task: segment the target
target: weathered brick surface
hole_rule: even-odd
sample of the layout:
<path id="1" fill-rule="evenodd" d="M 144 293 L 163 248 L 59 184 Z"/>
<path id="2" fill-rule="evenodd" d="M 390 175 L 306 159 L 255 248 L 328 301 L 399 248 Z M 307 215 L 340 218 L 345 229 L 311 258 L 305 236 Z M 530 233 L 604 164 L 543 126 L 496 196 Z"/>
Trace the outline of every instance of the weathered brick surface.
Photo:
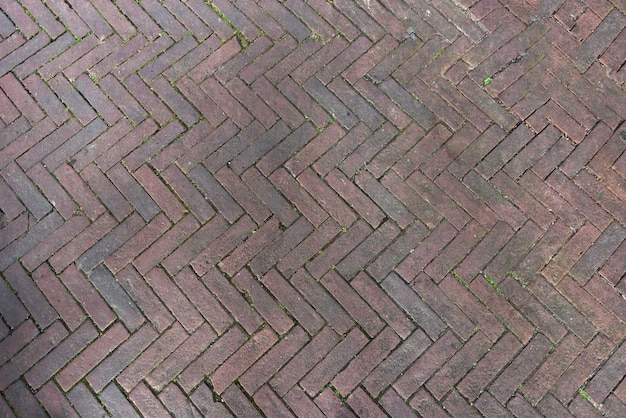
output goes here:
<path id="1" fill-rule="evenodd" d="M 433 0 L 429 3 L 400 0 L 110 1 L 0 1 L 0 416 L 251 416 L 624 416 L 626 407 L 624 353 L 626 329 L 626 130 L 624 57 L 626 8 L 615 0 L 576 1 Z"/>

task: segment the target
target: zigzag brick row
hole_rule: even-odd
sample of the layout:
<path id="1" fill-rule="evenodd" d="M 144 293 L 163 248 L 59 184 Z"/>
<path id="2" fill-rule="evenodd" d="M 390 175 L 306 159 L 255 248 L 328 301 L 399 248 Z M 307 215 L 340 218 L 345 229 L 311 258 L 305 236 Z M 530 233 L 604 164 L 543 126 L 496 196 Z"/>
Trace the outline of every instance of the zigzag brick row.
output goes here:
<path id="1" fill-rule="evenodd" d="M 160 1 L 0 0 L 0 416 L 106 416 L 311 417 L 626 416 L 626 136 L 625 77 L 626 7 L 617 0 L 479 1 L 332 0 Z"/>

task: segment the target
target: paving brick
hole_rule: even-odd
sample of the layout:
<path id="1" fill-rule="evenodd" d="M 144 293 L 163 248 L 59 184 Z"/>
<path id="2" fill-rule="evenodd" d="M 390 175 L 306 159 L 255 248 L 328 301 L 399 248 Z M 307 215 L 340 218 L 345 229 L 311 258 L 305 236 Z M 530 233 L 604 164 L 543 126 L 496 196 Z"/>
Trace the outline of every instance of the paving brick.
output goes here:
<path id="1" fill-rule="evenodd" d="M 352 210 L 339 198 L 332 189 L 309 168 L 300 174 L 297 178 L 298 182 L 307 190 L 334 219 L 338 221 L 340 225 L 346 227 L 350 225 L 356 220 L 356 216 Z"/>
<path id="2" fill-rule="evenodd" d="M 612 287 L 609 283 L 595 274 L 587 283 L 583 288 L 623 321 L 626 316 L 626 310 L 619 298 L 620 296 L 616 289 Z"/>
<path id="3" fill-rule="evenodd" d="M 109 129 L 101 135 L 100 135 L 87 147 L 79 151 L 71 158 L 69 162 L 76 172 L 80 172 L 104 153 L 114 144 L 127 134 L 132 128 L 132 126 L 125 118 L 116 123 Z"/>
<path id="4" fill-rule="evenodd" d="M 393 240 L 400 232 L 396 225 L 392 221 L 388 221 L 375 231 L 368 237 L 355 247 L 356 248 L 340 262 L 336 265 L 336 269 L 346 280 L 350 280 L 369 263 L 373 260 L 373 258 L 392 242 Z"/>
<path id="5" fill-rule="evenodd" d="M 176 287 L 172 280 L 162 269 L 154 268 L 144 276 L 147 282 L 172 313 L 177 320 L 183 325 L 188 332 L 194 332 L 203 322 L 202 318 L 193 307 L 192 305 L 178 287 Z"/>
<path id="6" fill-rule="evenodd" d="M 168 413 L 164 406 L 160 403 L 158 399 L 145 384 L 140 384 L 130 393 L 128 397 L 138 409 L 143 416 L 164 416 Z"/>
<path id="7" fill-rule="evenodd" d="M 119 248 L 145 225 L 137 214 L 132 214 L 126 219 L 114 228 L 103 237 L 99 239 L 97 243 L 92 246 L 80 257 L 76 260 L 76 264 L 82 271 L 87 272 L 91 271 L 113 252 Z"/>
<path id="8" fill-rule="evenodd" d="M 324 176 L 332 170 L 338 165 L 371 134 L 371 130 L 363 123 L 360 123 L 344 135 L 343 130 L 341 132 L 340 139 L 335 146 L 326 151 L 322 157 L 318 161 L 313 164 L 313 169 L 319 174 Z"/>
<path id="9" fill-rule="evenodd" d="M 579 355 L 583 351 L 584 347 L 581 341 L 576 337 L 569 333 L 558 345 L 548 358 L 524 385 L 522 391 L 534 406 L 544 397 L 566 369 Z"/>
<path id="10" fill-rule="evenodd" d="M 447 294 L 449 298 L 453 298 L 454 302 L 473 323 L 474 323 L 494 342 L 498 340 L 504 330 L 504 327 L 487 308 L 484 304 L 482 304 L 476 296 L 472 294 L 466 282 L 459 275 L 447 275 L 439 285 L 440 289 Z"/>
<path id="11" fill-rule="evenodd" d="M 109 356 L 87 375 L 86 379 L 96 392 L 100 392 L 114 379 L 148 347 L 157 337 L 157 332 L 149 326 L 144 326 L 132 335 Z"/>
<path id="12" fill-rule="evenodd" d="M 586 385 L 600 394 L 603 414 L 624 415 L 618 344 L 623 336 L 623 241 L 624 160 L 621 53 L 623 11 L 605 0 L 548 2 L 535 9 L 518 0 L 504 6 L 492 0 L 430 3 L 270 0 L 249 4 L 202 0 L 104 4 L 25 0 L 25 4 L 2 2 L 0 59 L 1 149 L 0 267 L 3 271 L 0 337 L 9 353 L 1 366 L 8 376 L 0 410 L 70 416 L 200 414 L 215 416 L 307 415 L 476 416 L 600 415 L 594 404 L 575 392 Z M 92 326 L 103 334 L 71 362 L 59 316 L 69 329 Z M 269 333 L 277 344 L 240 364 L 227 358 L 252 344 L 248 334 Z M 203 381 L 228 363 L 243 368 L 235 378 L 221 380 L 221 396 Z M 184 328 L 200 325 L 210 339 L 196 346 Z M 410 260 L 421 266 L 404 281 L 397 273 Z M 57 328 L 58 348 L 48 348 L 41 336 Z M 331 365 L 340 343 L 354 352 Z M 375 344 L 388 337 L 398 344 L 390 353 Z M 492 351 L 465 356 L 478 340 Z M 28 392 L 24 373 L 41 390 L 34 396 Z M 358 335 L 362 345 L 348 347 L 344 335 Z M 179 340 L 157 340 L 175 327 Z M 292 332 L 302 337 L 295 346 L 282 337 Z M 368 315 L 377 318 L 377 327 L 361 324 Z M 53 321 L 40 336 L 36 323 Z M 156 391 L 143 380 L 161 366 L 152 377 Z M 165 286 L 146 283 L 156 274 Z M 341 288 L 327 288 L 333 276 Z M 132 330 L 147 320 L 152 326 Z"/>
<path id="13" fill-rule="evenodd" d="M 229 81 L 239 85 L 239 86 L 246 85 L 236 75 L 243 69 L 267 51 L 271 47 L 272 43 L 270 39 L 266 36 L 260 36 L 253 40 L 243 52 L 234 57 L 218 69 L 215 74 L 215 78 L 226 85 Z"/>
<path id="14" fill-rule="evenodd" d="M 319 226 L 329 217 L 328 213 L 319 205 L 315 201 L 311 195 L 285 170 L 278 168 L 269 178 L 272 183 L 281 191 L 314 226 Z"/>
<path id="15" fill-rule="evenodd" d="M 88 275 L 89 280 L 93 284 L 127 328 L 131 331 L 138 329 L 146 320 L 138 308 L 120 285 L 112 274 L 104 266 L 100 266 Z"/>
<path id="16" fill-rule="evenodd" d="M 81 305 L 85 311 L 101 331 L 107 328 L 116 318 L 115 314 L 96 290 L 83 274 L 72 264 L 60 274 L 60 278 L 63 283 Z"/>
<path id="17" fill-rule="evenodd" d="M 206 248 L 191 261 L 191 266 L 198 275 L 202 275 L 211 269 L 217 261 L 222 259 L 236 247 L 247 239 L 254 232 L 256 225 L 248 216 L 243 216 L 233 227 L 228 229 L 215 240 L 212 235 L 205 234 L 201 231 L 209 230 L 214 227 L 213 222 L 207 224 L 199 230 L 196 234 L 204 235 L 203 239 L 196 241 L 189 241 L 193 250 L 193 244 L 200 244 L 199 248 Z M 220 217 L 214 222 L 222 226 L 217 229 L 223 229 L 224 222 Z M 187 257 L 185 257 L 177 268 L 182 268 L 187 261 Z M 213 240 L 212 244 L 206 245 L 208 240 Z"/>
<path id="18" fill-rule="evenodd" d="M 441 333 L 446 329 L 446 325 L 430 307 L 422 301 L 418 294 L 411 289 L 400 276 L 392 271 L 381 284 L 382 287 L 391 298 L 433 339 L 436 340 Z"/>
<path id="19" fill-rule="evenodd" d="M 572 182 L 565 178 L 563 174 L 555 171 L 547 178 L 547 183 L 561 194 L 561 195 L 600 229 L 606 228 L 611 223 L 611 217 L 592 199 Z"/>
<path id="20" fill-rule="evenodd" d="M 605 229 L 595 242 L 570 270 L 570 274 L 580 285 L 585 284 L 596 271 L 606 260 L 606 256 L 601 256 L 598 254 L 611 254 L 619 245 L 624 240 L 626 232 L 622 226 L 617 222 L 613 222 L 609 227 Z"/>
<path id="21" fill-rule="evenodd" d="M 285 335 L 294 324 L 294 321 L 283 311 L 279 305 L 265 289 L 254 280 L 250 273 L 246 270 L 242 270 L 233 277 L 233 283 L 245 296 L 249 302 L 265 319 L 272 328 L 280 335 Z"/>
<path id="22" fill-rule="evenodd" d="M 118 220 L 122 220 L 132 211 L 132 207 L 118 189 L 114 185 L 94 164 L 91 164 L 84 169 L 82 174 L 85 181 L 102 202 Z M 113 172 L 112 174 L 120 174 L 119 168 L 117 173 Z"/>
<path id="23" fill-rule="evenodd" d="M 0 358 L 0 364 L 4 364 L 25 346 L 34 338 L 39 334 L 37 327 L 31 320 L 28 320 L 15 327 L 12 333 L 4 338 L 0 342 L 0 346 L 2 355 Z"/>
<path id="24" fill-rule="evenodd" d="M 184 341 L 170 354 L 147 376 L 146 381 L 154 390 L 160 391 L 170 382 L 174 379 L 196 358 L 208 347 L 217 335 L 211 330 L 208 324 L 204 323 L 188 338 Z"/>
<path id="25" fill-rule="evenodd" d="M 360 119 L 367 124 L 370 129 L 375 129 L 384 123 L 384 119 L 377 110 L 373 107 L 357 92 L 345 81 L 344 81 L 339 78 L 336 78 L 326 86 Z"/>
<path id="26" fill-rule="evenodd" d="M 192 215 L 188 215 L 163 235 L 136 259 L 132 262 L 141 274 L 147 273 L 150 269 L 156 265 L 174 250 L 177 246 L 181 244 L 195 231 L 200 227 L 197 221 Z"/>
<path id="27" fill-rule="evenodd" d="M 158 132 L 147 141 L 145 141 L 128 155 L 124 160 L 124 164 L 128 167 L 129 171 L 134 171 L 144 163 L 148 162 L 164 148 L 178 137 L 184 131 L 184 127 L 178 121 L 174 120 Z"/>
<path id="28" fill-rule="evenodd" d="M 129 401 L 114 384 L 110 384 L 99 394 L 98 398 L 111 413 L 115 415 L 134 417 L 140 417 L 133 408 Z"/>
<path id="29" fill-rule="evenodd" d="M 95 327 L 88 320 L 58 345 L 39 362 L 24 375 L 25 379 L 33 389 L 37 389 L 50 378 L 77 354 L 96 338 L 98 333 Z"/>
<path id="30" fill-rule="evenodd" d="M 355 177 L 355 183 L 360 187 L 362 191 L 369 195 L 376 204 L 392 219 L 397 222 L 400 228 L 405 228 L 413 221 L 414 217 L 399 200 L 395 198 L 392 194 L 367 171 L 363 171 Z"/>
<path id="31" fill-rule="evenodd" d="M 225 279 L 217 269 L 211 267 L 206 274 L 202 276 L 202 280 L 205 285 L 209 289 L 244 328 L 250 334 L 254 332 L 262 323 L 261 317 L 254 312 L 250 306 L 231 283 Z"/>
<path id="32" fill-rule="evenodd" d="M 324 109 L 346 129 L 351 129 L 358 123 L 358 116 L 349 109 L 332 91 L 327 88 L 315 77 L 311 77 L 303 86 L 306 91 L 316 100 L 317 100 Z"/>
<path id="33" fill-rule="evenodd" d="M 199 221 L 203 223 L 209 220 L 215 213 L 214 209 L 210 206 L 206 200 L 180 170 L 177 166 L 171 165 L 159 175 L 165 180 L 175 193 L 190 210 Z"/>
<path id="34" fill-rule="evenodd" d="M 51 325 L 58 317 L 58 314 L 54 308 L 49 302 L 41 291 L 19 263 L 14 263 L 3 271 L 8 283 L 35 320 L 40 328 L 44 329 Z"/>
<path id="35" fill-rule="evenodd" d="M 28 209 L 39 221 L 52 210 L 52 206 L 47 200 L 39 191 L 35 185 L 15 163 L 11 163 L 0 172 L 0 174 Z"/>
<path id="36" fill-rule="evenodd" d="M 448 221 L 442 221 L 433 231 L 430 235 L 423 240 L 394 270 L 407 282 L 411 282 L 441 251 L 456 235 L 457 231 Z"/>
<path id="37" fill-rule="evenodd" d="M 0 383 L 0 388 L 4 391 L 15 381 L 23 382 L 18 378 L 34 364 L 41 359 L 47 354 L 69 334 L 61 322 L 55 321 L 53 324 L 40 334 L 33 340 L 21 351 L 0 367 L 1 374 Z"/>
<path id="38" fill-rule="evenodd" d="M 121 270 L 127 265 L 139 254 L 157 240 L 159 236 L 167 230 L 171 225 L 162 213 L 154 218 L 132 237 L 130 238 L 111 254 L 104 259 L 104 263 L 112 273 L 116 273 Z"/>
<path id="39" fill-rule="evenodd" d="M 417 191 L 419 195 L 436 209 L 453 225 L 460 230 L 470 219 L 469 215 L 461 208 L 436 184 L 418 171 L 415 171 L 407 180 L 407 184 Z"/>
<path id="40" fill-rule="evenodd" d="M 418 416 L 414 412 L 398 394 L 394 390 L 389 390 L 380 398 L 380 403 L 383 408 L 389 415 L 394 416 L 414 417 Z"/>
<path id="41" fill-rule="evenodd" d="M 114 325 L 103 334 L 99 336 L 64 368 L 57 374 L 56 379 L 62 390 L 66 392 L 82 379 L 85 375 L 126 339 L 130 335 L 120 323 Z"/>
<path id="42" fill-rule="evenodd" d="M 36 284 L 46 297 L 52 306 L 59 314 L 61 318 L 72 332 L 85 320 L 85 315 L 72 297 L 47 264 L 44 264 L 32 273 L 32 277 Z"/>
<path id="43" fill-rule="evenodd" d="M 322 391 L 315 399 L 315 403 L 326 416 L 330 415 L 334 413 L 339 414 L 342 416 L 350 417 L 352 418 L 357 416 L 349 409 L 336 393 L 329 388 Z"/>
<path id="44" fill-rule="evenodd" d="M 216 393 L 220 394 L 255 361 L 269 349 L 277 340 L 276 334 L 272 331 L 266 328 L 252 335 L 251 339 L 238 350 L 211 375 L 210 380 Z"/>
<path id="45" fill-rule="evenodd" d="M 293 106 L 263 75 L 254 81 L 251 86 L 254 91 L 277 113 L 280 118 L 292 128 L 297 127 L 305 121 L 304 116 L 300 113 L 298 109 Z"/>
<path id="46" fill-rule="evenodd" d="M 325 179 L 329 186 L 333 188 L 339 195 L 373 227 L 379 226 L 384 217 L 383 213 L 374 203 L 370 198 L 357 187 L 339 170 L 335 169 L 328 174 Z"/>
<path id="47" fill-rule="evenodd" d="M 89 221 L 86 217 L 80 216 L 75 216 L 68 221 L 43 240 L 36 246 L 21 258 L 21 262 L 27 270 L 32 271 L 47 260 L 57 251 L 63 247 L 71 240 L 85 229 L 89 225 Z"/>
<path id="48" fill-rule="evenodd" d="M 507 275 L 504 281 L 499 284 L 500 289 L 505 293 L 513 305 L 527 318 L 532 322 L 555 344 L 565 336 L 567 332 L 565 328 L 547 309 L 542 306 L 538 300 L 525 290 L 525 284 L 519 280 Z"/>
<path id="49" fill-rule="evenodd" d="M 0 166 L 4 168 L 18 157 L 40 141 L 55 129 L 54 124 L 50 118 L 44 118 L 31 129 L 29 131 L 22 135 L 3 149 L 0 161 Z"/>
<path id="50" fill-rule="evenodd" d="M 15 262 L 22 256 L 27 253 L 59 227 L 62 221 L 60 216 L 53 212 L 44 218 L 39 222 L 32 226 L 26 234 L 17 239 L 0 251 L 0 270 L 6 269 L 10 264 Z"/>
<path id="51" fill-rule="evenodd" d="M 68 398 L 76 410 L 81 415 L 101 415 L 108 414 L 104 408 L 84 383 L 80 383 L 70 391 L 67 395 Z"/>
<path id="52" fill-rule="evenodd" d="M 349 363 L 347 367 L 332 380 L 332 385 L 344 396 L 353 391 L 360 382 L 374 369 L 375 365 L 381 361 L 396 347 L 400 340 L 391 328 L 386 328 L 375 338 Z"/>
<path id="53" fill-rule="evenodd" d="M 536 242 L 540 242 L 543 232 L 532 222 L 526 222 L 524 226 L 515 233 L 497 256 L 488 264 L 484 270 L 485 274 L 489 276 L 498 283 L 509 273 L 508 272 L 514 270 L 513 267 L 518 265 L 526 254 L 533 246 Z M 530 281 L 532 276 L 535 272 L 525 272 L 529 274 L 528 278 L 521 277 L 526 282 Z M 561 231 L 568 230 L 559 228 Z"/>
<path id="54" fill-rule="evenodd" d="M 533 335 L 534 328 L 513 306 L 508 300 L 503 291 L 496 285 L 490 285 L 486 277 L 479 276 L 470 283 L 470 289 L 500 320 L 503 324 L 507 327 L 525 344 L 529 342 Z"/>
<path id="55" fill-rule="evenodd" d="M 86 228 L 60 250 L 55 253 L 49 260 L 50 264 L 56 272 L 61 272 L 110 231 L 115 227 L 115 222 L 110 215 L 105 213 L 94 222 Z"/>
<path id="56" fill-rule="evenodd" d="M 321 418 L 325 416 L 316 405 L 304 392 L 300 387 L 296 386 L 289 391 L 283 398 L 284 401 L 297 416 L 307 415 L 308 416 Z"/>
<path id="57" fill-rule="evenodd" d="M 421 387 L 431 376 L 435 371 L 458 351 L 462 345 L 451 332 L 447 332 L 426 350 L 413 364 L 402 377 L 395 382 L 393 386 L 404 399 L 407 399 Z"/>
<path id="58" fill-rule="evenodd" d="M 23 416 L 44 417 L 47 415 L 40 405 L 35 397 L 23 381 L 19 380 L 6 389 L 6 396 L 8 401 L 14 408 L 18 416 Z"/>
<path id="59" fill-rule="evenodd" d="M 532 372 L 544 359 L 552 347 L 548 339 L 541 334 L 537 334 L 512 362 L 494 382 L 490 391 L 501 403 L 505 403 Z"/>
<path id="60" fill-rule="evenodd" d="M 600 330 L 613 341 L 617 342 L 626 331 L 622 322 L 614 315 L 597 302 L 595 298 L 588 294 L 585 290 L 580 288 L 571 277 L 567 276 L 559 284 L 557 288 L 561 294 L 571 301 L 574 306 Z"/>
<path id="61" fill-rule="evenodd" d="M 247 110 L 268 129 L 277 121 L 278 117 L 275 112 L 256 95 L 254 91 L 247 86 L 238 78 L 234 78 L 227 83 L 226 87 L 230 93 L 238 100 L 247 107 Z M 258 39 L 268 39 L 264 37 Z"/>
<path id="62" fill-rule="evenodd" d="M 241 206 L 258 224 L 262 224 L 266 219 L 270 217 L 271 213 L 261 200 L 255 196 L 245 183 L 231 170 L 227 167 L 224 167 L 214 175 L 215 178 Z"/>
<path id="63" fill-rule="evenodd" d="M 28 228 L 28 214 L 24 213 L 22 215 L 12 220 L 12 221 L 1 228 L 2 233 L 0 243 L 0 249 L 5 247 L 14 241 L 27 232 Z M 32 251 L 36 249 L 30 250 Z"/>
<path id="64" fill-rule="evenodd" d="M 410 403 L 411 407 L 423 416 L 442 417 L 448 416 L 445 411 L 444 408 L 437 404 L 436 400 L 424 389 L 420 389 L 415 395 L 412 399 Z"/>
<path id="65" fill-rule="evenodd" d="M 247 65 L 239 74 L 239 78 L 249 85 L 253 83 L 258 78 L 275 65 L 275 63 L 279 62 L 283 59 L 297 46 L 297 43 L 292 36 L 285 36 L 279 38 L 277 42 L 260 56 Z"/>
<path id="66" fill-rule="evenodd" d="M 429 305 L 463 340 L 467 341 L 473 333 L 475 329 L 474 325 L 469 319 L 435 284 L 427 275 L 420 273 L 412 283 L 412 287 Z"/>
<path id="67" fill-rule="evenodd" d="M 164 390 L 158 395 L 158 399 L 170 413 L 175 413 L 183 417 L 190 418 L 195 416 L 199 413 L 192 403 L 188 402 L 187 398 L 180 388 L 175 384 L 168 384 Z M 152 394 L 148 395 L 149 390 L 144 386 L 140 386 L 140 393 L 146 397 L 153 396 Z M 160 415 L 162 414 L 159 410 L 156 415 Z"/>
<path id="68" fill-rule="evenodd" d="M 552 209 L 552 211 L 561 217 L 566 224 L 573 228 L 577 228 L 581 226 L 584 218 L 581 213 L 546 184 L 539 179 L 533 172 L 527 172 L 520 180 L 520 184 L 545 206 Z"/>
<path id="69" fill-rule="evenodd" d="M 281 271 L 286 277 L 290 277 L 301 267 L 322 251 L 323 247 L 342 231 L 337 223 L 331 219 L 327 219 L 320 227 L 316 229 L 296 246 L 276 264 L 277 269 Z"/>
<path id="70" fill-rule="evenodd" d="M 46 410 L 50 416 L 56 416 L 79 417 L 70 403 L 58 387 L 52 382 L 48 382 L 44 387 L 39 390 L 35 396 Z"/>
<path id="71" fill-rule="evenodd" d="M 2 209 L 3 216 L 11 220 L 15 219 L 19 215 L 25 211 L 25 207 L 24 206 L 10 189 L 3 179 L 0 183 L 0 189 L 2 192 L 4 198 L 0 204 L 0 208 Z"/>
<path id="72" fill-rule="evenodd" d="M 365 379 L 363 384 L 366 389 L 373 397 L 377 397 L 385 389 L 395 381 L 428 347 L 432 342 L 419 328 L 403 342 L 399 344 L 395 350 L 391 353 L 372 370 Z"/>
<path id="73" fill-rule="evenodd" d="M 285 363 L 309 341 L 305 331 L 296 326 L 290 333 L 286 335 L 255 364 L 239 379 L 241 385 L 249 394 L 253 394 L 273 376 Z"/>
<path id="74" fill-rule="evenodd" d="M 165 169 L 172 162 L 180 157 L 180 159 L 177 164 L 181 171 L 186 174 L 207 156 L 236 134 L 238 130 L 234 124 L 228 121 L 213 131 L 205 138 L 205 133 L 211 130 L 205 122 L 201 121 L 182 136 L 180 141 L 173 142 L 160 154 L 153 160 L 152 165 L 159 169 Z"/>

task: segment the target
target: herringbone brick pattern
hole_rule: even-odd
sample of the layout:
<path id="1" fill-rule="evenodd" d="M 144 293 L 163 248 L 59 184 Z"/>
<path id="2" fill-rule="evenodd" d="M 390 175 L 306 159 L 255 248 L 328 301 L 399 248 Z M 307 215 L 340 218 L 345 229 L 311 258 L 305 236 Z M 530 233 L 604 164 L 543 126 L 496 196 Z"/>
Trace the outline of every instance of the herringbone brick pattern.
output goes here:
<path id="1" fill-rule="evenodd" d="M 315 417 L 626 416 L 626 65 L 626 4 L 620 0 L 115 0 L 0 0 L 0 417 L 300 416 Z"/>

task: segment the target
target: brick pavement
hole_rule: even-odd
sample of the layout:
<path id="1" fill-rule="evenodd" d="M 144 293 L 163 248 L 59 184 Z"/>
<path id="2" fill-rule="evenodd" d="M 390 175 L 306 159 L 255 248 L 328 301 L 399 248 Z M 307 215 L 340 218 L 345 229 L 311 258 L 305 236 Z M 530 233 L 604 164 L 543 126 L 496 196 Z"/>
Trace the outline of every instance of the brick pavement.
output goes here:
<path id="1" fill-rule="evenodd" d="M 291 416 L 313 417 L 626 416 L 626 91 L 626 6 L 622 0 L 356 0 L 158 1 L 0 0 L 0 416 L 34 417 Z"/>

